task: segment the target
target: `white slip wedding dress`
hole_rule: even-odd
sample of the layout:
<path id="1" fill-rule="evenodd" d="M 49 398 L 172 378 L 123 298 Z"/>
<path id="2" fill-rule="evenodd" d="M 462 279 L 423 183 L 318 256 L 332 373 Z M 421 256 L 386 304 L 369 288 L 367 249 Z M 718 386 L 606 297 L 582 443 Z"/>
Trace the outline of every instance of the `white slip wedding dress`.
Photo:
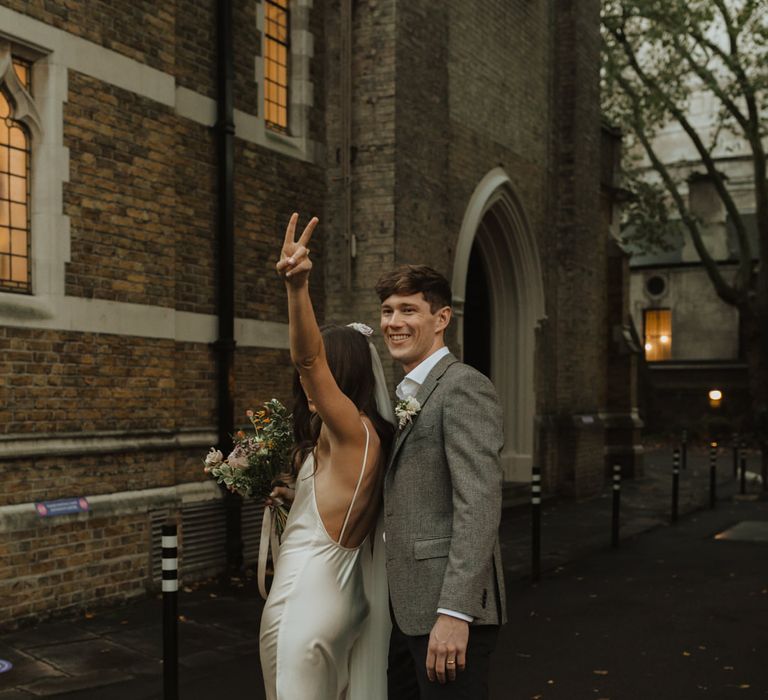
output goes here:
<path id="1" fill-rule="evenodd" d="M 386 700 L 386 667 L 390 626 L 384 553 L 380 522 L 375 529 L 377 543 L 371 550 L 370 534 L 357 548 L 346 548 L 328 536 L 318 510 L 315 496 L 314 457 L 310 452 L 299 471 L 296 492 L 280 547 L 272 585 L 262 616 L 260 636 L 260 653 L 267 700 Z M 364 422 L 366 432 L 366 447 L 360 476 L 339 537 L 342 541 L 364 474 L 370 434 Z"/>

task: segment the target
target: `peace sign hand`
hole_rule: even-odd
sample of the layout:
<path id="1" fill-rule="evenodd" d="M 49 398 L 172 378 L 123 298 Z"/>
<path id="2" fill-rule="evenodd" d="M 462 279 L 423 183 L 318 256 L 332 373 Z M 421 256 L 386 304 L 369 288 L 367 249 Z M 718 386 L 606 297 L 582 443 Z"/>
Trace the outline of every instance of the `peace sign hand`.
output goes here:
<path id="1" fill-rule="evenodd" d="M 312 236 L 314 229 L 319 221 L 318 217 L 313 217 L 306 226 L 298 241 L 294 240 L 296 227 L 299 217 L 298 213 L 293 213 L 287 226 L 279 261 L 276 265 L 276 270 L 283 278 L 286 283 L 296 287 L 306 284 L 312 267 L 312 262 L 309 258 L 309 250 L 307 246 Z"/>

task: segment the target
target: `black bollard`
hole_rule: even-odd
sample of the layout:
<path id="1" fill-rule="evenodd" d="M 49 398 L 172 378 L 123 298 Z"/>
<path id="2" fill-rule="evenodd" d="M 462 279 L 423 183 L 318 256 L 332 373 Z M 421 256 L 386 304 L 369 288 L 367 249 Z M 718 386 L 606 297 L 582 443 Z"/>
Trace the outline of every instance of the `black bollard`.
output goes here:
<path id="1" fill-rule="evenodd" d="M 621 465 L 615 464 L 613 467 L 613 479 L 612 526 L 612 547 L 619 547 L 620 515 L 621 476 Z"/>
<path id="2" fill-rule="evenodd" d="M 716 502 L 716 472 L 717 450 L 717 443 L 712 441 L 710 448 L 710 485 L 709 493 L 710 491 L 709 506 L 711 508 L 715 508 Z"/>
<path id="3" fill-rule="evenodd" d="M 673 476 L 672 491 L 672 499 L 671 522 L 676 523 L 678 519 L 679 491 L 680 456 L 680 450 L 676 447 L 673 452 L 673 468 L 672 472 Z"/>
<path id="4" fill-rule="evenodd" d="M 740 494 L 745 496 L 746 492 L 746 471 L 747 463 L 746 450 L 746 446 L 743 442 L 741 447 L 740 464 Z"/>
<path id="5" fill-rule="evenodd" d="M 733 474 L 734 478 L 738 478 L 739 454 L 739 437 L 738 433 L 734 432 L 733 435 L 732 449 L 733 457 Z"/>
<path id="6" fill-rule="evenodd" d="M 540 578 L 541 550 L 541 476 L 540 467 L 534 466 L 532 470 L 532 577 L 533 582 L 538 582 Z"/>
<path id="7" fill-rule="evenodd" d="M 174 521 L 167 521 L 162 527 L 162 587 L 163 609 L 163 700 L 178 700 L 178 598 L 178 549 L 177 526 Z"/>
<path id="8" fill-rule="evenodd" d="M 681 444 L 682 452 L 682 469 L 687 469 L 687 449 L 688 435 L 687 430 L 682 430 L 682 440 Z"/>

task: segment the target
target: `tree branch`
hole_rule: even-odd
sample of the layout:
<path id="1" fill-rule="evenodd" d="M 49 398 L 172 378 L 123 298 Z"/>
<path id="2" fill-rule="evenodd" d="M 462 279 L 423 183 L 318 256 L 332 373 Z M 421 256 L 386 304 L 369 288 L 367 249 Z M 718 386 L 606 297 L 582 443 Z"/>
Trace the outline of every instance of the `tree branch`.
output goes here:
<path id="1" fill-rule="evenodd" d="M 704 244 L 701 235 L 697 222 L 690 214 L 684 200 L 666 166 L 660 159 L 654 150 L 639 118 L 640 110 L 640 98 L 626 79 L 619 74 L 615 77 L 622 89 L 634 104 L 635 108 L 632 119 L 633 129 L 644 149 L 653 167 L 659 174 L 673 201 L 682 221 L 688 230 L 695 248 L 709 276 L 718 295 L 722 300 L 731 305 L 738 305 L 740 300 L 737 291 L 726 282 L 722 276 L 717 265 Z"/>
<path id="2" fill-rule="evenodd" d="M 609 30 L 622 48 L 632 69 L 646 88 L 660 99 L 689 137 L 697 150 L 719 196 L 732 220 L 736 230 L 740 253 L 739 276 L 739 288 L 743 288 L 751 278 L 752 268 L 751 249 L 742 217 L 724 183 L 722 176 L 718 170 L 711 154 L 686 116 L 673 100 L 647 75 L 639 63 L 633 49 L 624 35 L 614 30 Z M 619 76 L 620 83 L 630 87 L 627 81 Z"/>

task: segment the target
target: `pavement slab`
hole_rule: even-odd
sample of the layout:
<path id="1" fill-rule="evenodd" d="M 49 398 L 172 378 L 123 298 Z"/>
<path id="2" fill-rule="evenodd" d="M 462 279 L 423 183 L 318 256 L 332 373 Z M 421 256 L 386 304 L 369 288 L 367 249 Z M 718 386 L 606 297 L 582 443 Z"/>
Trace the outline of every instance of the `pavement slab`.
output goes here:
<path id="1" fill-rule="evenodd" d="M 132 679 L 131 675 L 118 670 L 107 669 L 94 673 L 85 674 L 73 677 L 48 678 L 23 686 L 24 690 L 28 691 L 32 697 L 45 697 L 58 696 L 85 689 L 94 694 L 94 698 L 98 697 L 104 699 L 109 697 L 106 687 L 116 683 Z"/>
<path id="2" fill-rule="evenodd" d="M 0 692 L 31 682 L 37 679 L 50 677 L 63 676 L 63 672 L 52 665 L 34 657 L 25 652 L 4 643 L 0 641 L 0 659 L 6 660 L 13 664 L 13 668 L 6 672 L 0 674 Z"/>
<path id="3" fill-rule="evenodd" d="M 3 636 L 3 643 L 18 649 L 30 649 L 49 644 L 53 638 L 62 643 L 80 641 L 97 638 L 92 633 L 82 629 L 71 621 L 50 623 L 15 631 Z"/>
<path id="4" fill-rule="evenodd" d="M 99 638 L 92 640 L 53 644 L 34 648 L 34 656 L 41 661 L 59 669 L 69 676 L 87 675 L 98 672 L 104 672 L 114 669 L 128 669 L 135 665 L 140 665 L 147 661 L 147 657 L 143 654 L 123 646 L 114 643 L 105 638 Z"/>

